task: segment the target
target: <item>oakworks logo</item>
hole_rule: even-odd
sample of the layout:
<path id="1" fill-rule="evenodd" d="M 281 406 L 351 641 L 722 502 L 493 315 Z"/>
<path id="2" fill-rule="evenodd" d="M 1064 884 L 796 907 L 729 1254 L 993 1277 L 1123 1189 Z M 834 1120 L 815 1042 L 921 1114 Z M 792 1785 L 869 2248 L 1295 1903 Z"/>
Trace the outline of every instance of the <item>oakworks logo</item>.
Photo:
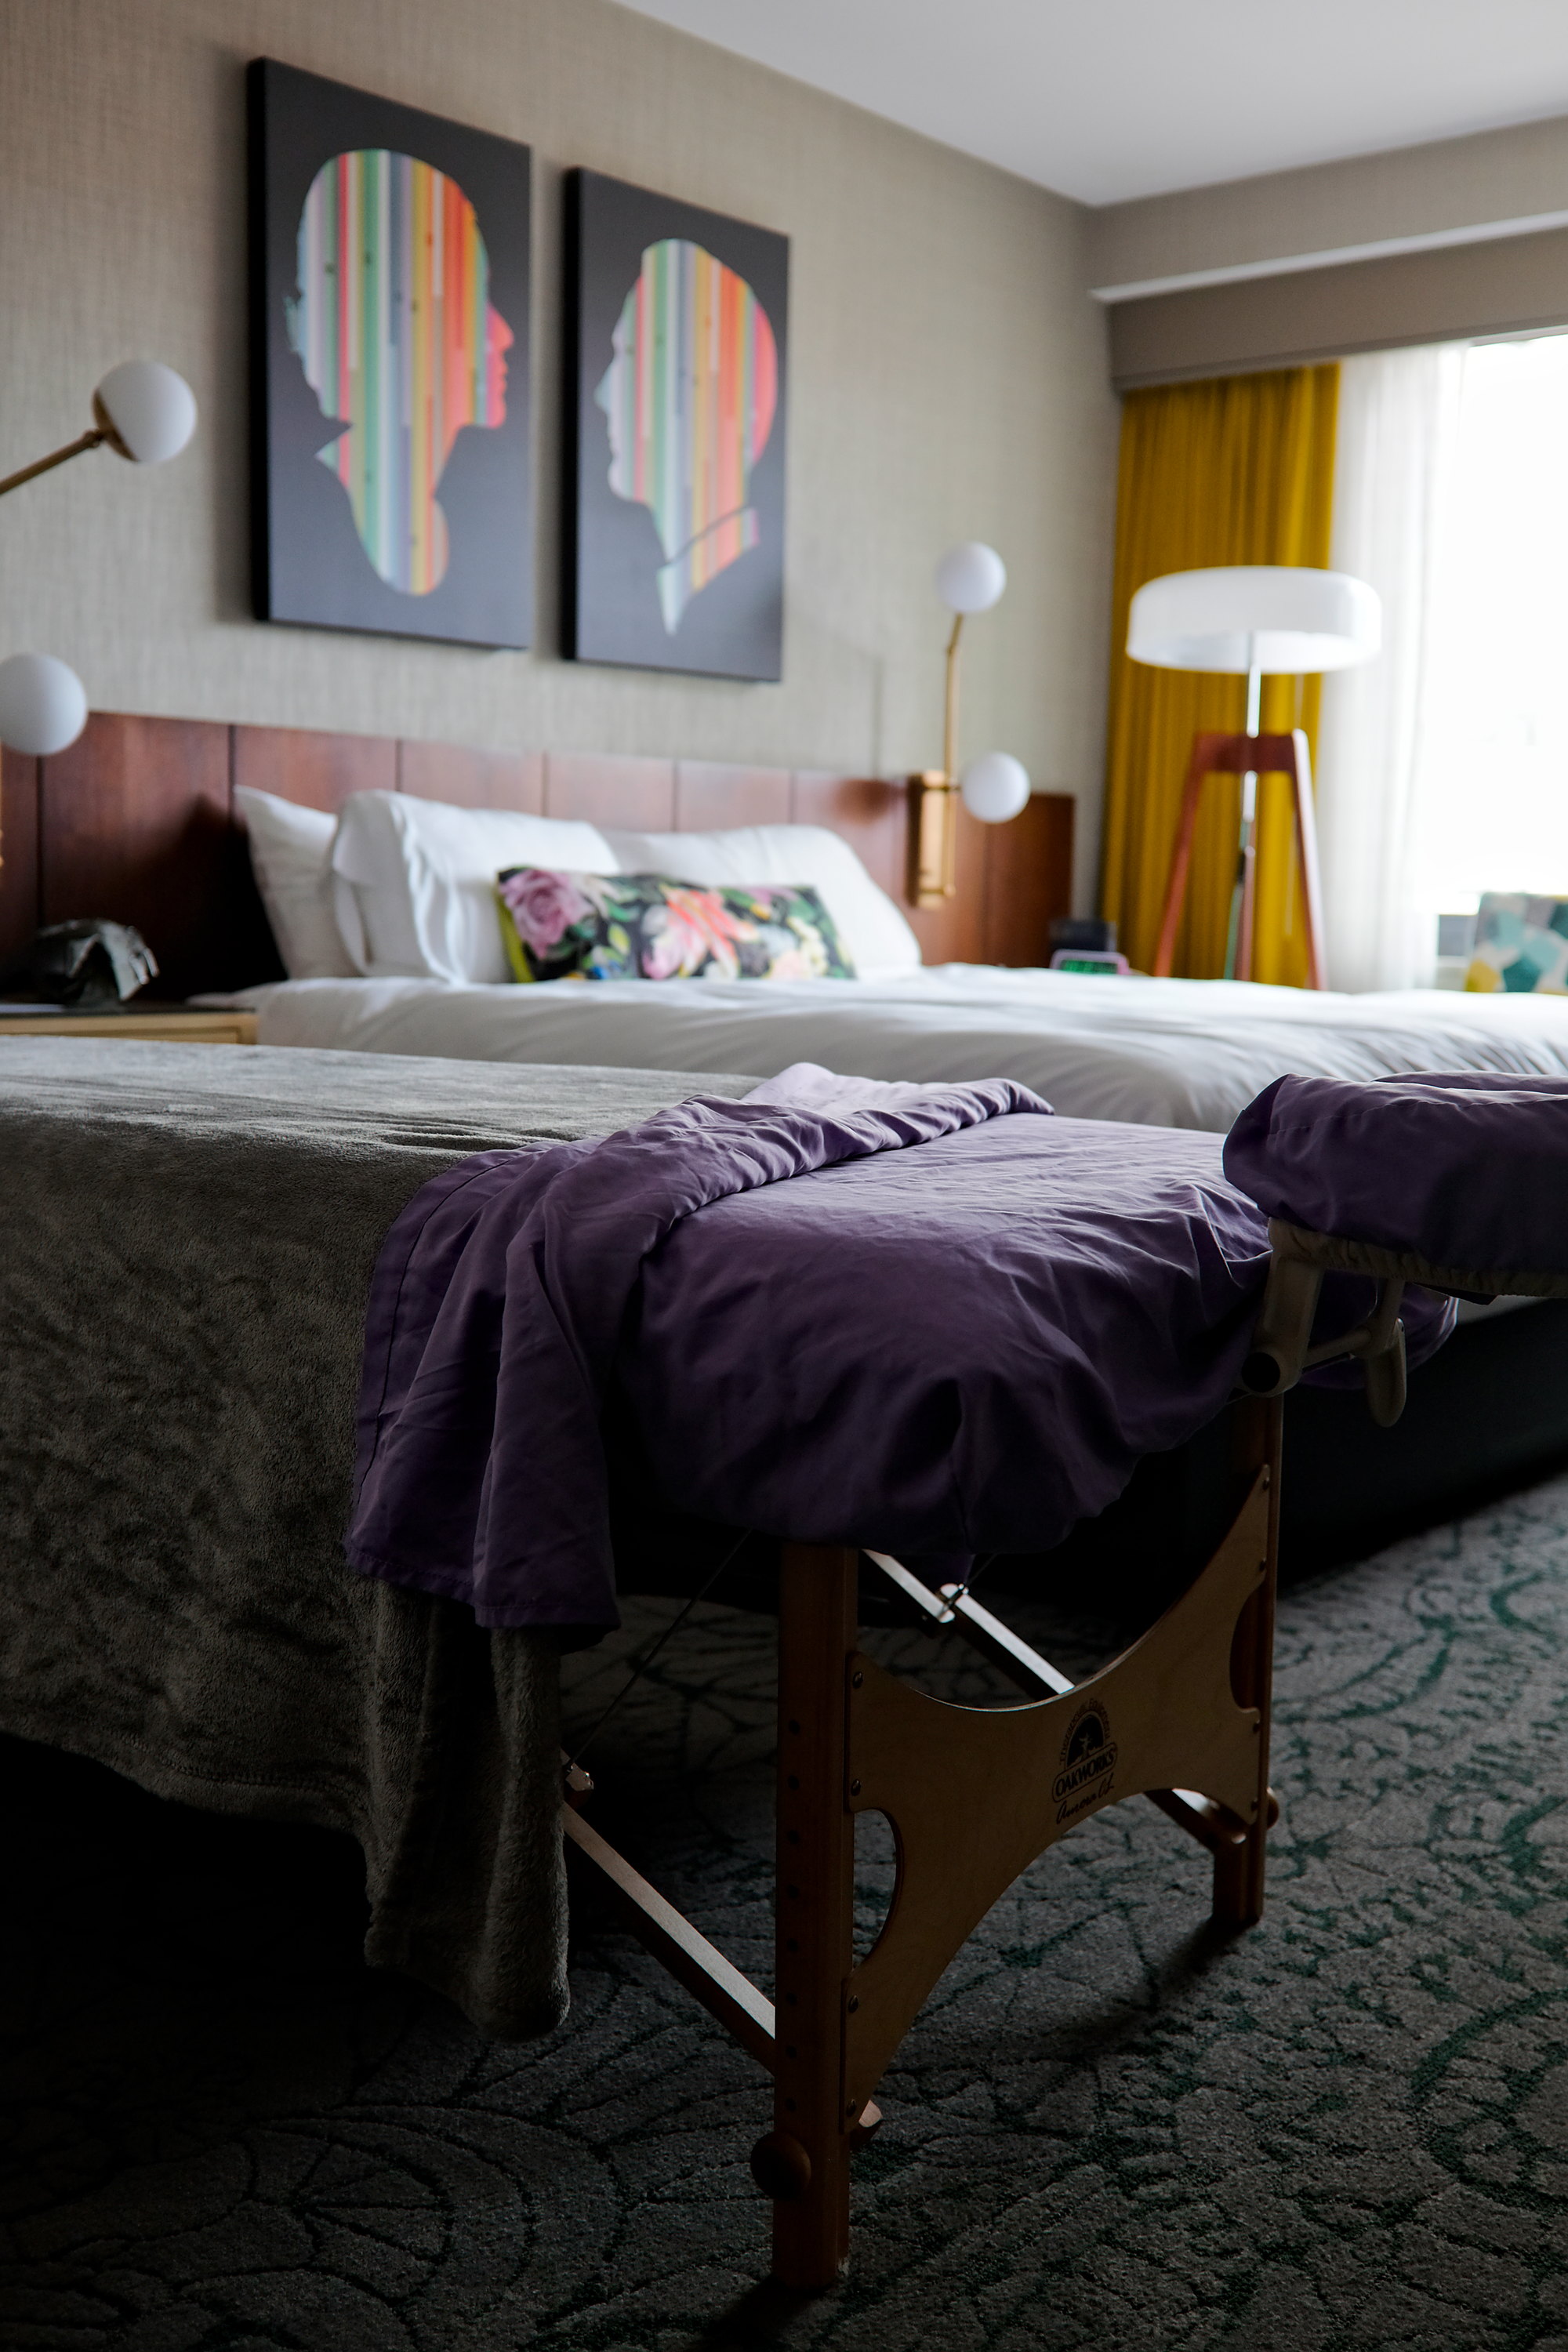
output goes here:
<path id="1" fill-rule="evenodd" d="M 1062 1764 L 1052 1788 L 1058 1804 L 1057 1820 L 1059 1824 L 1110 1795 L 1117 1754 L 1107 1715 L 1099 1702 L 1088 1702 L 1072 1717 L 1062 1751 Z"/>

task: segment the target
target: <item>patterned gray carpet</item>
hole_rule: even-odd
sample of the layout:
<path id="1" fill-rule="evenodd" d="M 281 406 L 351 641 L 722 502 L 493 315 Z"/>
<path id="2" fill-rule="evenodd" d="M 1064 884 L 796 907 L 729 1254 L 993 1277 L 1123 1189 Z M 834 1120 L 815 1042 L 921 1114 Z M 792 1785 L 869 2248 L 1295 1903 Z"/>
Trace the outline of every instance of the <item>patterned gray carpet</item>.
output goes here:
<path id="1" fill-rule="evenodd" d="M 89 1768 L 15 1746 L 3 1758 L 6 1907 L 0 1924 L 0 2346 L 78 2352 L 721 2352 L 753 2347 L 946 2352 L 1354 2352 L 1568 2350 L 1568 1480 L 1288 1594 L 1281 1615 L 1276 1780 L 1285 1800 L 1264 1927 L 1230 1946 L 1205 1937 L 1203 1859 L 1151 1807 L 1124 1805 L 1091 1822 L 1036 1865 L 953 1967 L 885 2084 L 886 2127 L 858 2162 L 853 2273 L 831 2296 L 794 2303 L 762 2286 L 766 2217 L 745 2168 L 766 2110 L 762 2075 L 629 1944 L 580 1917 L 574 2018 L 548 2044 L 489 2049 L 432 1999 L 358 1968 L 355 1856 L 334 1840 L 205 1819 L 155 1803 Z M 765 1973 L 771 1625 L 710 1609 L 595 1748 L 603 1821 L 744 1965 Z M 615 1674 L 603 1652 L 575 1664 L 573 1716 L 589 1721 Z M 868 1845 L 859 1874 L 868 1936 L 887 1896 L 887 1858 Z M 937 1666 L 931 1686 L 979 1698 L 984 1678 Z M 881 1653 L 914 1668 L 931 1653 L 884 1635 Z M 639 1633 L 669 1612 L 637 1603 Z"/>

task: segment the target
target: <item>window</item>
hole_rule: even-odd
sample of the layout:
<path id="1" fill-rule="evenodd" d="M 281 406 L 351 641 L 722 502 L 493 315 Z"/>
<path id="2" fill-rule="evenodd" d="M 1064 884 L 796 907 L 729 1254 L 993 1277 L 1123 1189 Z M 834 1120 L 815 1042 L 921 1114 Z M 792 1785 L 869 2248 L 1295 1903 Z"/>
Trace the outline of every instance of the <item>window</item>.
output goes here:
<path id="1" fill-rule="evenodd" d="M 1562 683 L 1568 666 L 1568 332 L 1473 347 L 1465 356 L 1457 423 L 1438 534 L 1415 764 L 1419 821 L 1413 846 L 1415 894 L 1424 911 L 1470 912 L 1485 888 L 1568 896 L 1568 697 Z"/>

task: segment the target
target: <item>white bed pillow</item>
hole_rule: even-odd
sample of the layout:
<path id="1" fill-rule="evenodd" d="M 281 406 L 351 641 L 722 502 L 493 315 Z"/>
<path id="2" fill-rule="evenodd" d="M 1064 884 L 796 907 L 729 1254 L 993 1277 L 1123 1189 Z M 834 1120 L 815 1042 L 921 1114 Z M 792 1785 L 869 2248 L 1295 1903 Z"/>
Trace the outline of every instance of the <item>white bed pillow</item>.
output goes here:
<path id="1" fill-rule="evenodd" d="M 526 865 L 602 874 L 621 870 L 605 836 L 590 824 L 506 811 L 468 809 L 395 793 L 369 792 L 350 795 L 339 819 L 331 854 L 335 919 L 353 968 L 369 978 L 433 978 L 455 983 L 498 983 L 510 979 L 496 898 L 497 876 L 505 867 Z"/>
<path id="2" fill-rule="evenodd" d="M 254 876 L 286 974 L 295 980 L 353 977 L 355 970 L 343 943 L 333 910 L 331 867 L 336 817 L 252 788 L 237 785 L 234 795 L 237 812 L 245 828 Z"/>
<path id="3" fill-rule="evenodd" d="M 812 885 L 819 894 L 858 978 L 881 979 L 920 968 L 920 942 L 896 904 L 874 881 L 847 841 L 824 826 L 782 824 L 706 833 L 606 833 L 605 838 L 623 872 L 657 872 L 685 882 L 749 886 L 760 884 Z"/>

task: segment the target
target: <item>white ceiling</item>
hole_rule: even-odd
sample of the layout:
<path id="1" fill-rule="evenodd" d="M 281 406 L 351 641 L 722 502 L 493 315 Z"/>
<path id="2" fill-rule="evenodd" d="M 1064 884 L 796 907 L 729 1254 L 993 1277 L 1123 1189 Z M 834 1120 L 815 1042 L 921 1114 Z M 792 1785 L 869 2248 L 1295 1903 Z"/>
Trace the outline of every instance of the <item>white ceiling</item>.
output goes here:
<path id="1" fill-rule="evenodd" d="M 1083 202 L 1100 205 L 1568 113 L 1568 0 L 628 0 L 638 10 Z"/>

